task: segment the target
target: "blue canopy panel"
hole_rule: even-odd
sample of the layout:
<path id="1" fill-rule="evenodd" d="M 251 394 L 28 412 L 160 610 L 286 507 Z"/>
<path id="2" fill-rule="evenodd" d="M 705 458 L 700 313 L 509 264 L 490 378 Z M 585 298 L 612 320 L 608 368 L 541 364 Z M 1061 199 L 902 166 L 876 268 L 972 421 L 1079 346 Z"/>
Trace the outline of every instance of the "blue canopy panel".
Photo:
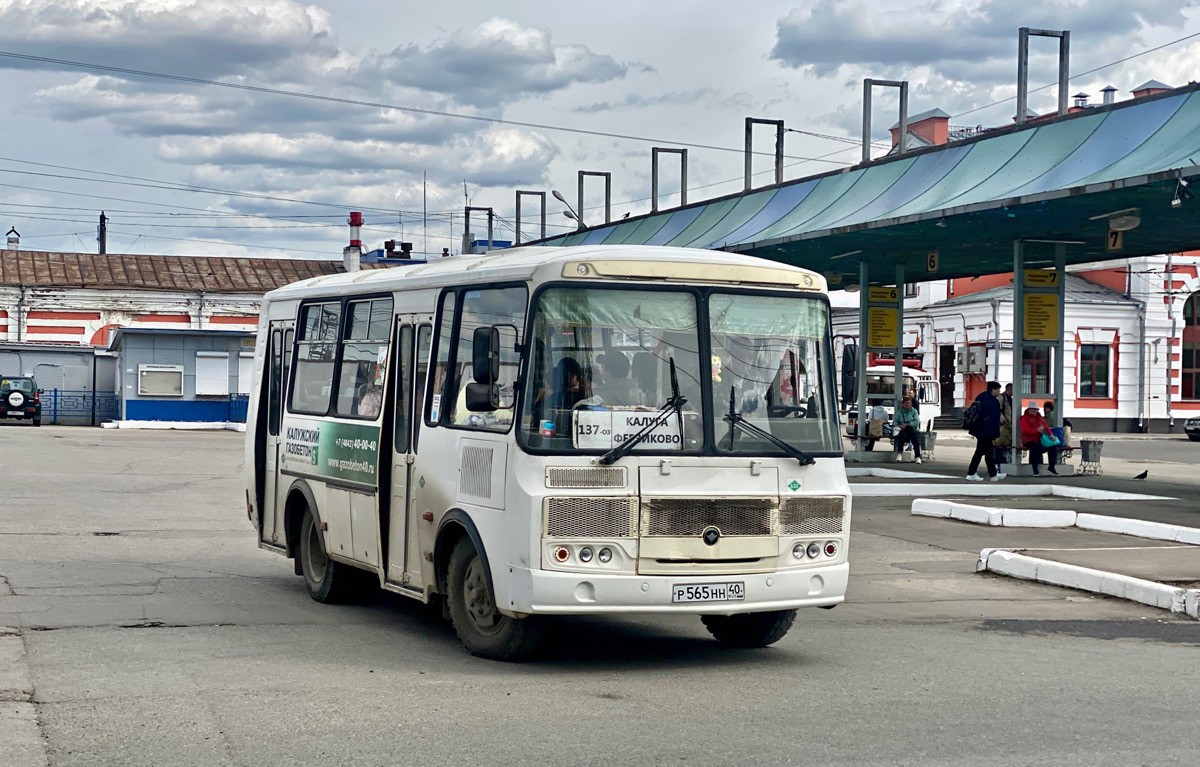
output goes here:
<path id="1" fill-rule="evenodd" d="M 537 245 L 643 244 L 725 249 L 824 271 L 834 283 L 856 281 L 859 260 L 885 272 L 903 262 L 911 280 L 984 274 L 1012 269 L 1013 240 L 1068 242 L 1067 263 L 1200 249 L 1200 194 L 1177 207 L 1172 206 L 1179 180 L 1200 176 L 1200 87 L 1199 83 L 1164 93 L 991 131 L 970 139 L 918 150 L 845 169 L 542 240 Z M 1107 250 L 1107 214 L 1137 207 L 1142 225 L 1124 233 L 1121 250 Z M 927 252 L 939 251 L 938 272 L 925 272 Z"/>

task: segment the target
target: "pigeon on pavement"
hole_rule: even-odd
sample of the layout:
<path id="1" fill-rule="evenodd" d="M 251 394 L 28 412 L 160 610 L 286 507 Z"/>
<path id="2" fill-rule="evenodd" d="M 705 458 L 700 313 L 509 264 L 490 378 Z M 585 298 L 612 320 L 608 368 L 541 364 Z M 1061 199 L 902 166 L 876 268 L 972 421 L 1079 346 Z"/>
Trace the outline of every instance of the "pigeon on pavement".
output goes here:
<path id="1" fill-rule="evenodd" d="M 1145 480 L 1148 476 L 1148 469 L 1139 474 L 1134 477 L 1135 480 Z"/>

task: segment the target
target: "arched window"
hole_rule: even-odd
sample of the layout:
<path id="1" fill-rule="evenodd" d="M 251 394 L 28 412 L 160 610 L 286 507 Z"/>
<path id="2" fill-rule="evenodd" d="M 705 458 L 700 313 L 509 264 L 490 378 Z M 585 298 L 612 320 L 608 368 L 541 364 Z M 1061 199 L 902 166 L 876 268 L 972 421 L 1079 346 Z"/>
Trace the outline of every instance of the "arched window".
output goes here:
<path id="1" fill-rule="evenodd" d="M 1184 326 L 1182 348 L 1181 394 L 1184 400 L 1200 400 L 1200 292 L 1192 294 L 1185 303 L 1183 312 Z"/>

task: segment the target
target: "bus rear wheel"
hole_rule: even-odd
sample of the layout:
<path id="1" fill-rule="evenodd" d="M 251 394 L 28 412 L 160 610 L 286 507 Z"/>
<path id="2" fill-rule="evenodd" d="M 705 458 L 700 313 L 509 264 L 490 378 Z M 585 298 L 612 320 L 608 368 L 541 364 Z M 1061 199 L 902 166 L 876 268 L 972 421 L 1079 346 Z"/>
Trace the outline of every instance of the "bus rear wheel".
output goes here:
<path id="1" fill-rule="evenodd" d="M 310 509 L 306 509 L 301 524 L 299 553 L 303 575 L 308 592 L 314 600 L 324 603 L 335 603 L 347 601 L 354 591 L 355 569 L 334 561 L 326 553 L 317 525 Z"/>
<path id="2" fill-rule="evenodd" d="M 747 648 L 766 647 L 782 639 L 793 625 L 797 610 L 788 610 L 730 615 L 701 615 L 702 622 L 709 632 L 722 644 L 730 647 Z"/>
<path id="3" fill-rule="evenodd" d="M 517 619 L 504 615 L 497 610 L 483 561 L 469 538 L 461 538 L 451 552 L 447 577 L 447 601 L 453 626 L 462 643 L 471 654 L 492 660 L 515 661 L 526 659 L 535 653 L 542 639 L 544 625 L 536 618 Z"/>

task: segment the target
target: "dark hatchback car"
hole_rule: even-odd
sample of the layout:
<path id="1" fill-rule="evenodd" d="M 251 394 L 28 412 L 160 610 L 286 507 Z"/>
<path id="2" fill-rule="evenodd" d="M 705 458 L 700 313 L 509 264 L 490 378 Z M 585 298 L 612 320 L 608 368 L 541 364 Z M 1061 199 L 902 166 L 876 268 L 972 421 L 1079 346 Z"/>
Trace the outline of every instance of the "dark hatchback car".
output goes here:
<path id="1" fill-rule="evenodd" d="M 40 396 L 43 392 L 32 377 L 14 376 L 0 376 L 0 417 L 28 420 L 32 420 L 34 426 L 41 426 L 41 407 Z"/>

